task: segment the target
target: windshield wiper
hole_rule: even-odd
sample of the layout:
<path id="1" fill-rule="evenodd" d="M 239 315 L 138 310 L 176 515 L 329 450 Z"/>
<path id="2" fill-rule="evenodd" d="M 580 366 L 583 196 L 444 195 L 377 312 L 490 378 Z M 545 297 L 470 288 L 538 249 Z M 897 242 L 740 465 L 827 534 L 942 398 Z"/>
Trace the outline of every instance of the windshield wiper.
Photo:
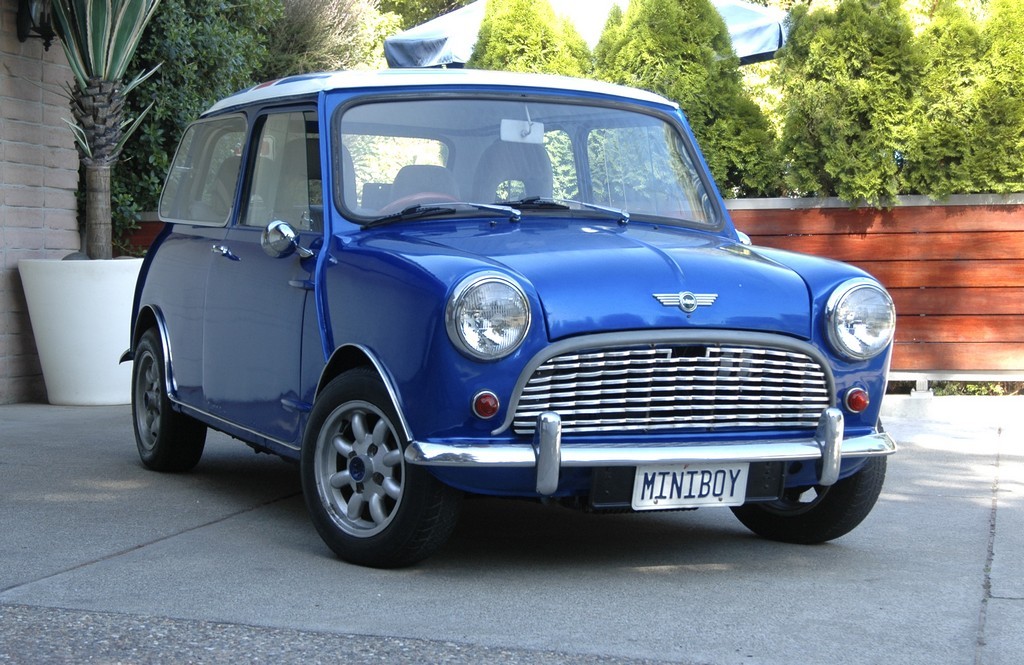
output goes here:
<path id="1" fill-rule="evenodd" d="M 601 212 L 614 216 L 624 223 L 629 221 L 630 217 L 629 213 L 623 210 L 591 203 L 568 199 L 535 196 L 508 202 L 509 204 L 525 208 L 542 209 L 560 209 L 565 210 L 570 209 L 573 205 L 590 210 Z"/>
<path id="2" fill-rule="evenodd" d="M 570 209 L 570 206 L 556 199 L 537 196 L 534 196 L 507 202 L 510 205 L 514 205 L 518 207 L 534 209 Z"/>
<path id="3" fill-rule="evenodd" d="M 392 222 L 419 218 L 442 214 L 450 214 L 455 212 L 455 208 L 448 206 L 428 205 L 418 204 L 406 208 L 400 211 L 374 219 L 363 225 L 366 228 L 388 224 Z"/>
<path id="4" fill-rule="evenodd" d="M 384 225 L 389 223 L 439 215 L 452 214 L 456 212 L 456 207 L 461 206 L 508 215 L 511 221 L 519 221 L 522 213 L 517 209 L 506 205 L 484 204 L 469 202 L 446 202 L 442 204 L 420 204 L 411 206 L 398 212 L 382 216 L 372 220 L 363 225 L 363 229 Z"/>

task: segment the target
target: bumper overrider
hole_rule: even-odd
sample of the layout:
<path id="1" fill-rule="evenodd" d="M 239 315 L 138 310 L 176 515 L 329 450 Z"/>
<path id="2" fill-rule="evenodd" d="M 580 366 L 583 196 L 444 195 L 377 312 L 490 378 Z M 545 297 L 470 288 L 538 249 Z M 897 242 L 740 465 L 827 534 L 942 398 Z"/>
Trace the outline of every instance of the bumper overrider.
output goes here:
<path id="1" fill-rule="evenodd" d="M 587 444 L 561 445 L 561 419 L 557 413 L 545 412 L 538 416 L 532 444 L 474 444 L 411 442 L 405 453 L 406 460 L 415 465 L 470 468 L 531 467 L 536 469 L 536 492 L 546 497 L 557 492 L 562 467 L 623 467 L 654 464 L 672 464 L 750 462 L 781 462 L 814 461 L 818 470 L 818 485 L 830 486 L 839 479 L 841 459 L 888 455 L 896 451 L 895 441 L 884 431 L 844 439 L 844 418 L 841 409 L 830 407 L 821 412 L 814 437 L 776 440 L 743 440 L 707 443 Z"/>

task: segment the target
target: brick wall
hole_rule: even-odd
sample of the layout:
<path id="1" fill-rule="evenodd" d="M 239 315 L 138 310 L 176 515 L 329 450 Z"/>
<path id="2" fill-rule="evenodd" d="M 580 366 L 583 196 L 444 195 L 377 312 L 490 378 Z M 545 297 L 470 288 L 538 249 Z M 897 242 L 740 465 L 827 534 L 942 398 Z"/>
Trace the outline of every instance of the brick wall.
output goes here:
<path id="1" fill-rule="evenodd" d="M 75 193 L 78 185 L 78 159 L 69 129 L 61 118 L 70 117 L 65 99 L 61 94 L 63 83 L 72 77 L 58 42 L 47 52 L 38 38 L 19 43 L 16 34 L 16 0 L 0 0 L 0 404 L 30 401 L 45 401 L 45 391 L 17 267 L 20 258 L 59 258 L 80 248 L 80 238 L 77 225 Z"/>

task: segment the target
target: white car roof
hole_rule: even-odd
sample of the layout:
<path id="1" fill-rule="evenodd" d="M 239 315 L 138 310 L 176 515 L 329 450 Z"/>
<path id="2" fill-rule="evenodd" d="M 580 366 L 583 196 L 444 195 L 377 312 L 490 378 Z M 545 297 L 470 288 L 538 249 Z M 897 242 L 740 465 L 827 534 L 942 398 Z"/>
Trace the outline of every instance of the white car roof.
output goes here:
<path id="1" fill-rule="evenodd" d="M 541 74 L 531 74 L 469 69 L 393 69 L 377 71 L 345 71 L 298 75 L 264 83 L 234 94 L 214 104 L 203 115 L 260 102 L 316 94 L 322 91 L 387 88 L 427 88 L 440 86 L 521 87 L 605 95 L 678 108 L 677 104 L 659 95 L 643 90 L 592 80 Z"/>

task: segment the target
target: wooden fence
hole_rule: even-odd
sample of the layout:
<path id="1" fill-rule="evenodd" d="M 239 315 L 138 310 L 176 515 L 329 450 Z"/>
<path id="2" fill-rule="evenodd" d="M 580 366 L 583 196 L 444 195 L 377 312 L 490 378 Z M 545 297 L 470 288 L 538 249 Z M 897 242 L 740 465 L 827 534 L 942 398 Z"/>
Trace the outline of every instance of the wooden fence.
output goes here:
<path id="1" fill-rule="evenodd" d="M 997 380 L 1024 376 L 1024 194 L 1013 197 L 958 196 L 941 205 L 921 197 L 906 197 L 900 206 L 885 211 L 868 208 L 849 209 L 836 200 L 765 199 L 729 201 L 735 226 L 750 235 L 754 243 L 835 258 L 857 265 L 878 278 L 891 293 L 897 308 L 897 331 L 892 370 L 951 379 L 984 376 Z"/>

